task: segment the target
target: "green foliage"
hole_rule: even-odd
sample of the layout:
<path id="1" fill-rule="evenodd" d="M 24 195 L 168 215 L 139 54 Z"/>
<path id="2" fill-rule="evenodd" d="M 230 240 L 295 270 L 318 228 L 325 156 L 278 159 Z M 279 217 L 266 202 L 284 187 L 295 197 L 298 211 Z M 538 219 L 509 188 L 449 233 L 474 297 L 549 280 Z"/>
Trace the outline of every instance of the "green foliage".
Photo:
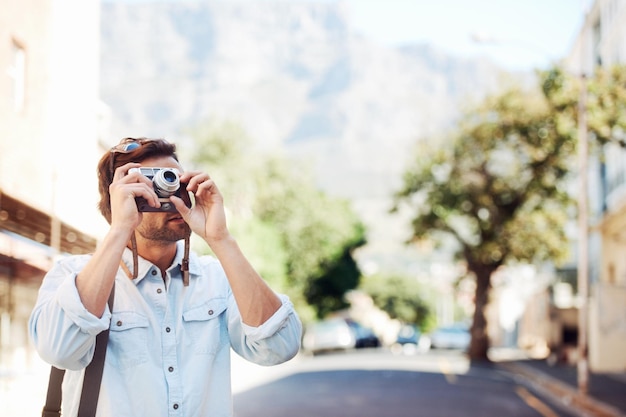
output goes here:
<path id="1" fill-rule="evenodd" d="M 360 273 L 351 255 L 353 250 L 364 243 L 364 227 L 345 200 L 330 197 L 318 189 L 304 165 L 295 166 L 280 156 L 263 153 L 236 123 L 210 121 L 199 126 L 190 133 L 195 143 L 188 157 L 196 167 L 206 171 L 215 179 L 225 197 L 231 231 L 235 235 L 253 264 L 274 288 L 289 295 L 303 317 L 321 316 L 322 312 L 334 311 L 345 306 L 344 293 L 356 287 Z"/>
<path id="2" fill-rule="evenodd" d="M 370 296 L 376 306 L 387 313 L 391 318 L 399 320 L 404 323 L 417 325 L 423 332 L 427 332 L 435 323 L 434 316 L 431 308 L 425 300 L 428 292 L 413 278 L 401 276 L 389 276 L 371 275 L 363 278 L 359 288 Z"/>
<path id="3" fill-rule="evenodd" d="M 346 248 L 342 256 L 325 267 L 322 275 L 309 281 L 308 286 L 305 291 L 305 296 L 308 303 L 317 306 L 317 316 L 320 320 L 332 312 L 346 308 L 349 304 L 345 301 L 344 296 L 347 292 L 357 287 L 360 279 L 360 271 L 356 263 L 351 254 L 351 248 Z"/>
<path id="4" fill-rule="evenodd" d="M 410 204 L 416 214 L 412 222 L 414 240 L 429 238 L 441 233 L 454 236 L 459 243 L 463 255 L 468 262 L 498 266 L 509 260 L 533 262 L 548 259 L 563 260 L 568 252 L 563 227 L 567 219 L 565 208 L 572 202 L 564 183 L 571 165 L 574 148 L 574 132 L 566 126 L 559 126 L 550 115 L 549 104 L 538 95 L 515 89 L 488 100 L 468 115 L 458 130 L 439 147 L 433 148 L 428 144 L 420 144 L 417 161 L 405 174 L 403 187 L 396 195 L 396 204 Z M 537 231 L 541 233 L 541 238 L 532 238 Z"/>
<path id="5" fill-rule="evenodd" d="M 251 263 L 259 273 L 270 285 L 275 291 L 283 293 L 287 291 L 288 287 L 287 276 L 287 254 L 284 248 L 281 237 L 276 228 L 270 224 L 265 223 L 254 217 L 250 219 L 234 222 L 231 232 L 236 238 L 239 244 Z"/>
<path id="6" fill-rule="evenodd" d="M 593 140 L 591 145 L 604 145 L 608 143 L 615 143 L 626 147 L 626 138 L 624 132 L 626 128 L 626 66 L 620 65 L 607 68 L 598 67 L 592 77 L 583 79 L 566 74 L 562 69 L 556 68 L 547 71 L 542 74 L 543 78 L 542 90 L 555 109 L 554 117 L 569 125 L 571 129 L 576 129 L 580 110 L 578 106 L 581 98 L 581 88 L 584 88 L 585 106 L 585 113 L 589 134 Z"/>
<path id="7" fill-rule="evenodd" d="M 265 169 L 269 179 L 266 187 L 260 188 L 254 212 L 264 221 L 276 225 L 284 241 L 288 259 L 287 266 L 290 286 L 304 295 L 307 302 L 315 306 L 318 317 L 323 317 L 326 313 L 340 309 L 346 305 L 343 299 L 345 292 L 355 287 L 358 283 L 359 270 L 351 255 L 352 251 L 364 243 L 365 232 L 362 223 L 358 220 L 345 200 L 332 198 L 317 189 L 304 173 L 293 168 L 278 160 L 272 160 Z"/>

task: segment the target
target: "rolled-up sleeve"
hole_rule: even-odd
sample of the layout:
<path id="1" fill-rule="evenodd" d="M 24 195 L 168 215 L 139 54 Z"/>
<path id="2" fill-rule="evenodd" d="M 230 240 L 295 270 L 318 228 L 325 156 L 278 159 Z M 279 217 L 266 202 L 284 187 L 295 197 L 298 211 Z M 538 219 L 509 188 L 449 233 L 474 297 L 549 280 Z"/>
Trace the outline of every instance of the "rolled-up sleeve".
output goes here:
<path id="1" fill-rule="evenodd" d="M 86 261 L 85 257 L 72 257 L 59 262 L 45 276 L 38 294 L 38 298 L 29 320 L 29 333 L 36 349 L 42 358 L 54 366 L 66 369 L 82 369 L 90 362 L 93 355 L 95 336 L 109 326 L 111 315 L 108 306 L 102 317 L 96 317 L 85 308 L 80 299 L 75 283 L 75 278 Z"/>
<path id="2" fill-rule="evenodd" d="M 56 300 L 60 309 L 64 312 L 66 318 L 79 328 L 83 332 L 95 336 L 110 326 L 111 313 L 107 305 L 103 316 L 99 318 L 91 313 L 84 307 L 77 290 L 75 280 L 77 274 L 73 274 L 69 279 L 65 279 L 59 287 L 56 296 Z"/>
<path id="3" fill-rule="evenodd" d="M 302 325 L 289 298 L 285 295 L 279 295 L 282 305 L 268 320 L 258 327 L 249 326 L 239 320 L 243 335 L 244 342 L 239 346 L 233 346 L 236 352 L 245 358 L 259 365 L 273 365 L 285 362 L 293 358 L 299 352 L 302 332 Z"/>

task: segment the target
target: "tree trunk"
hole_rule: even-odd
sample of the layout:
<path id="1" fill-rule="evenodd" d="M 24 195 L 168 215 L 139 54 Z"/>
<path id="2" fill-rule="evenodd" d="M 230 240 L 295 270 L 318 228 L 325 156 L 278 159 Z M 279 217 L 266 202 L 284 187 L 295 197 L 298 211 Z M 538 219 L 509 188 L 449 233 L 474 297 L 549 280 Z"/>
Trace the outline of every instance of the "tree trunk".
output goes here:
<path id="1" fill-rule="evenodd" d="M 473 265 L 470 269 L 474 274 L 476 278 L 475 307 L 473 322 L 471 328 L 471 341 L 468 354 L 471 361 L 489 361 L 487 354 L 490 346 L 490 342 L 487 331 L 487 319 L 485 313 L 489 298 L 489 294 L 491 287 L 491 275 L 498 268 L 490 265 Z"/>

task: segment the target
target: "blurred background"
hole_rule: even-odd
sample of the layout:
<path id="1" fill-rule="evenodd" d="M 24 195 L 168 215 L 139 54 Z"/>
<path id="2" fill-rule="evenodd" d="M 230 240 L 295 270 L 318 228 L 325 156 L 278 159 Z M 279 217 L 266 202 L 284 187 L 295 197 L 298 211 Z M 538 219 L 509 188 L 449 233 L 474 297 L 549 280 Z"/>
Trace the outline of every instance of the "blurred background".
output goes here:
<path id="1" fill-rule="evenodd" d="M 96 165 L 101 155 L 124 137 L 161 137 L 176 143 L 184 166 L 203 169 L 217 180 L 226 197 L 230 227 L 255 266 L 277 291 L 289 294 L 308 329 L 303 340 L 303 357 L 331 350 L 378 349 L 394 355 L 427 355 L 435 349 L 452 349 L 468 360 L 494 359 L 497 349 L 569 366 L 584 364 L 583 371 L 622 373 L 626 370 L 626 263 L 621 255 L 626 246 L 625 161 L 621 112 L 626 106 L 621 72 L 603 78 L 594 74 L 626 62 L 626 6 L 622 0 L 446 0 L 437 2 L 417 0 L 0 0 L 0 397 L 13 417 L 40 410 L 39 403 L 25 406 L 21 392 L 43 401 L 47 368 L 31 348 L 26 325 L 43 276 L 58 257 L 93 251 L 108 227 L 97 211 Z M 500 139 L 497 129 L 484 138 L 474 126 L 511 128 L 502 138 L 529 138 L 523 150 L 505 140 L 488 146 L 488 137 Z M 491 172 L 490 181 L 508 186 L 484 187 L 475 202 L 477 165 Z M 552 164 L 550 173 L 530 171 L 539 156 L 549 154 L 541 163 Z M 529 204 L 509 213 L 502 208 L 518 197 Z M 194 241 L 194 248 L 205 254 L 209 249 Z M 590 146 L 577 161 L 576 155 L 588 141 Z"/>

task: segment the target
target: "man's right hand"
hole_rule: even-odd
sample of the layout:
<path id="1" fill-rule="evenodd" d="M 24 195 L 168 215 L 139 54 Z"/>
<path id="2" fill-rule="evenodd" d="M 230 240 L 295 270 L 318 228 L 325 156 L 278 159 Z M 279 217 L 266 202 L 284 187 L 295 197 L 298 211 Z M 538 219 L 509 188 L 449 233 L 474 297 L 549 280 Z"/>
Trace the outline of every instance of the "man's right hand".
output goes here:
<path id="1" fill-rule="evenodd" d="M 152 181 L 145 176 L 139 173 L 127 173 L 132 168 L 137 168 L 142 165 L 138 163 L 129 163 L 117 168 L 114 175 L 113 180 L 109 187 L 109 191 L 111 200 L 111 226 L 123 228 L 125 230 L 134 231 L 137 226 L 141 223 L 142 215 L 137 208 L 135 198 L 140 197 L 144 198 L 151 207 L 160 207 L 160 203 L 158 197 L 153 188 Z"/>

